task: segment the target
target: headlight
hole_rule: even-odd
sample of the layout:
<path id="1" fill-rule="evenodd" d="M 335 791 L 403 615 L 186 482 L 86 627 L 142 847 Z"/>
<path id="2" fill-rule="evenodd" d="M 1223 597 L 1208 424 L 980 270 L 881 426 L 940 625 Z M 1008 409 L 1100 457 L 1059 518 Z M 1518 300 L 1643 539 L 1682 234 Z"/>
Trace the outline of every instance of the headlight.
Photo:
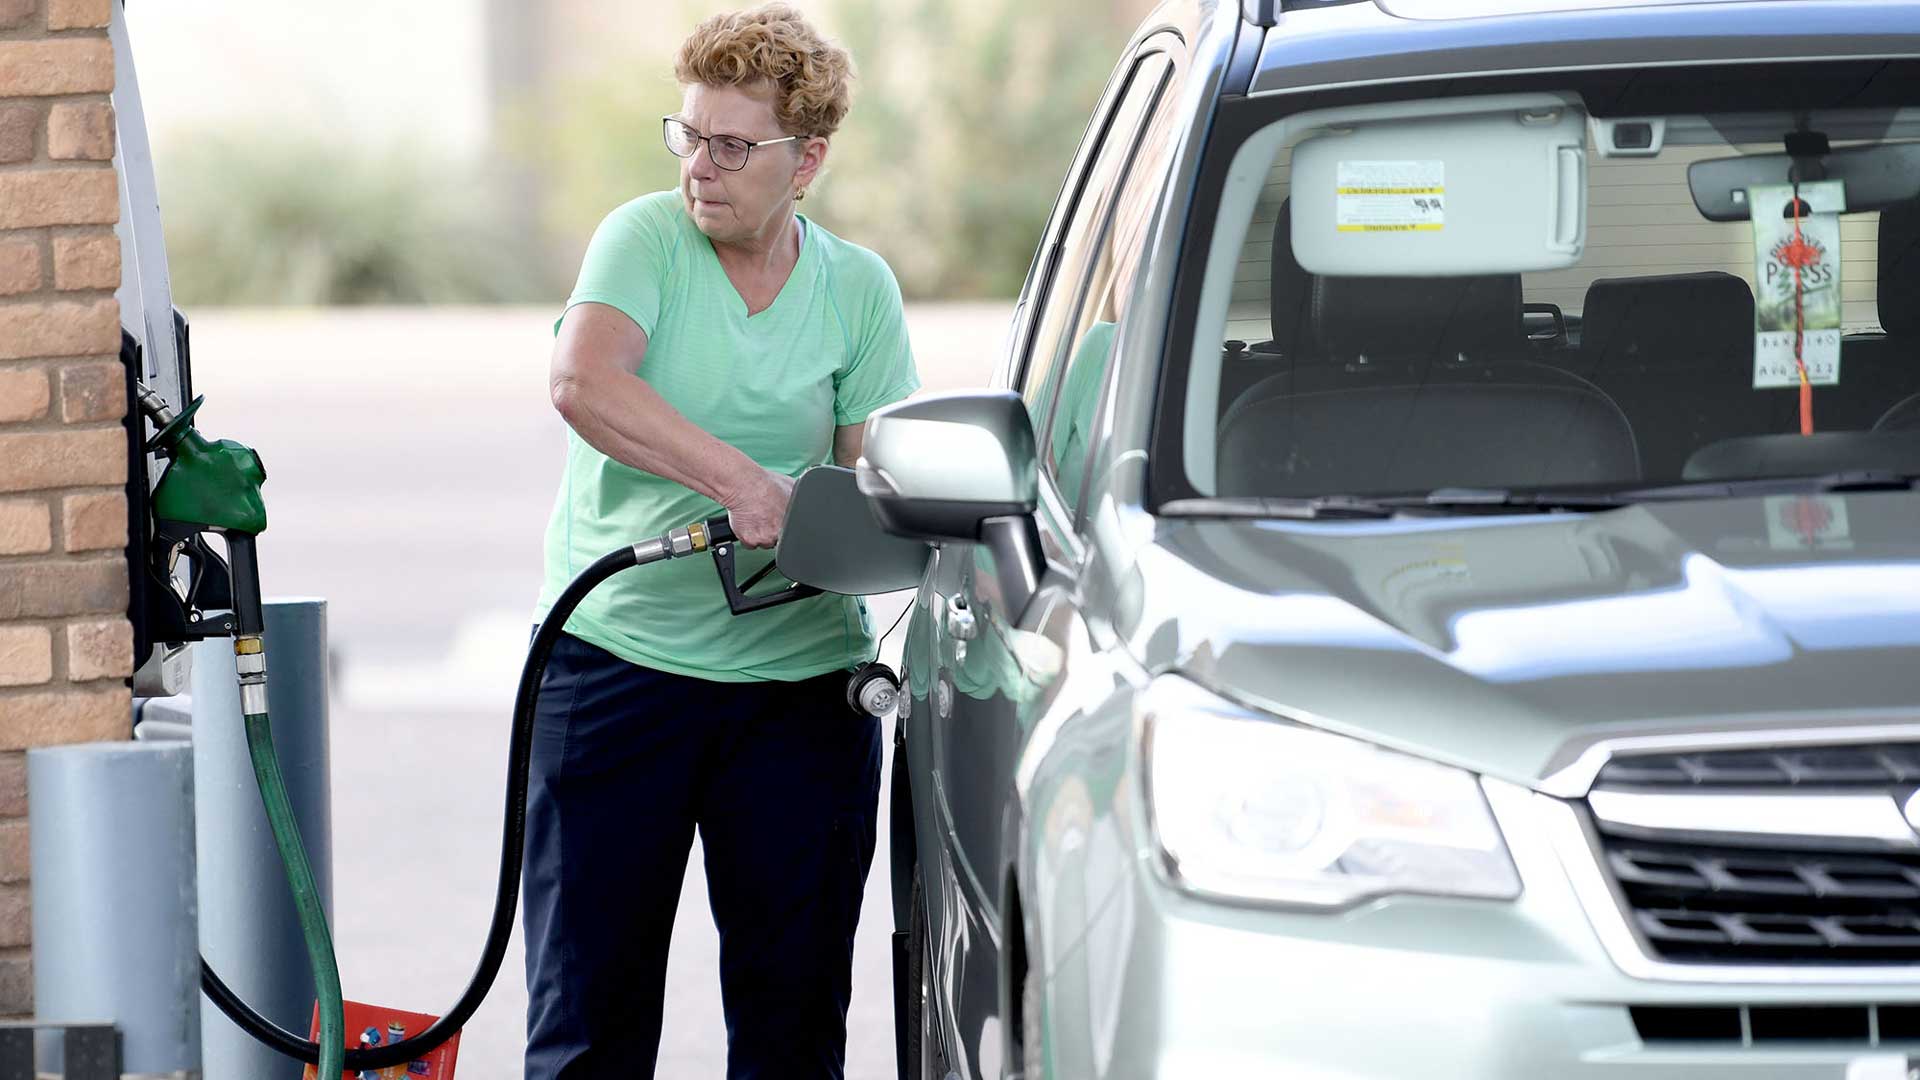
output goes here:
<path id="1" fill-rule="evenodd" d="M 1509 900 L 1521 892 L 1517 874 L 1475 776 L 1470 773 L 1248 711 L 1177 677 L 1162 676 L 1144 693 L 1148 806 L 1161 854 L 1181 887 L 1208 896 L 1332 909 L 1388 893 L 1416 893 Z"/>

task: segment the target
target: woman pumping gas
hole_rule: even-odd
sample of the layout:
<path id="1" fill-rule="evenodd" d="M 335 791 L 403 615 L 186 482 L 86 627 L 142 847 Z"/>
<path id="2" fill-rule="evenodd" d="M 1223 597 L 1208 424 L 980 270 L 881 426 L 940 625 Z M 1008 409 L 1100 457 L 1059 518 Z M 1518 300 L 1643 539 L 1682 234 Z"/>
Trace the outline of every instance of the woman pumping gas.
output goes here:
<path id="1" fill-rule="evenodd" d="M 657 1058 L 669 940 L 691 841 L 698 829 L 717 930 L 730 1077 L 841 1077 L 855 928 L 874 844 L 882 744 L 878 718 L 848 708 L 846 671 L 875 655 L 868 613 L 859 598 L 828 594 L 733 619 L 712 569 L 690 559 L 607 580 L 568 617 L 538 690 L 524 864 L 529 1009 L 525 1075 L 531 1079 L 651 1076 Z M 882 259 L 797 213 L 848 110 L 852 59 L 783 2 L 706 19 L 678 49 L 681 108 L 660 120 L 664 149 L 681 159 L 678 190 L 644 195 L 613 210 L 598 227 L 557 330 L 551 365 L 552 402 L 569 425 L 567 456 L 546 535 L 539 621 L 571 579 L 606 550 L 725 512 L 740 544 L 764 562 L 777 539 L 795 478 L 812 465 L 857 461 L 865 417 L 918 387 L 896 281 Z"/>

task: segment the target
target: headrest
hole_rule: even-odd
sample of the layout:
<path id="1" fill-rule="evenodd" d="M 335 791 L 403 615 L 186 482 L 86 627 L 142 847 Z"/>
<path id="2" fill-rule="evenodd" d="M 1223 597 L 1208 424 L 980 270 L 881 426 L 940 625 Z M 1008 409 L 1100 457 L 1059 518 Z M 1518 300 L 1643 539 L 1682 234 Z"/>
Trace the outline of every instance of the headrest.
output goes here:
<path id="1" fill-rule="evenodd" d="M 1581 351 L 1595 357 L 1604 357 L 1610 366 L 1641 356 L 1658 355 L 1664 367 L 1722 367 L 1729 351 L 1751 357 L 1754 327 L 1754 303 L 1751 290 L 1744 279 L 1726 272 L 1713 272 L 1595 280 L 1586 292 L 1581 322 Z M 1730 374 L 1750 380 L 1751 367 Z"/>
<path id="2" fill-rule="evenodd" d="M 1334 356 L 1379 355 L 1486 358 L 1513 353 L 1523 345 L 1520 280 L 1517 275 L 1429 278 L 1317 277 L 1312 314 L 1315 343 L 1319 349 Z"/>
<path id="3" fill-rule="evenodd" d="M 1291 241 L 1291 208 L 1289 199 L 1281 202 L 1272 237 L 1270 296 L 1271 327 L 1275 342 L 1290 356 L 1297 356 L 1304 350 L 1311 322 L 1311 308 L 1314 277 L 1303 269 L 1294 256 Z"/>
<path id="4" fill-rule="evenodd" d="M 1882 327 L 1889 336 L 1903 338 L 1920 337 L 1920 199 L 1881 211 L 1878 236 L 1878 316 Z"/>
<path id="5" fill-rule="evenodd" d="M 1874 432 L 1891 431 L 1920 433 L 1920 394 L 1915 394 L 1897 403 L 1879 418 L 1873 426 Z"/>
<path id="6" fill-rule="evenodd" d="M 1871 469 L 1904 474 L 1920 471 L 1920 432 L 1878 428 L 1869 432 L 1858 431 L 1753 435 L 1726 439 L 1705 447 L 1687 459 L 1682 479 L 1705 481 L 1772 476 L 1814 476 L 1851 470 Z"/>
<path id="7" fill-rule="evenodd" d="M 1291 243 L 1291 208 L 1289 199 L 1281 204 L 1273 231 L 1270 307 L 1274 338 L 1294 356 L 1310 349 L 1341 358 L 1364 354 L 1450 357 L 1498 354 L 1516 349 L 1524 340 L 1520 278 L 1516 275 L 1447 278 L 1327 277 L 1310 274 L 1295 260 Z"/>
<path id="8" fill-rule="evenodd" d="M 1443 486 L 1517 487 L 1635 482 L 1640 475 L 1637 447 L 1627 420 L 1610 400 L 1573 375 L 1539 365 L 1434 366 L 1430 377 L 1418 383 L 1274 393 L 1236 408 L 1220 429 L 1217 486 L 1221 496 L 1308 496 L 1338 492 L 1423 491 Z"/>

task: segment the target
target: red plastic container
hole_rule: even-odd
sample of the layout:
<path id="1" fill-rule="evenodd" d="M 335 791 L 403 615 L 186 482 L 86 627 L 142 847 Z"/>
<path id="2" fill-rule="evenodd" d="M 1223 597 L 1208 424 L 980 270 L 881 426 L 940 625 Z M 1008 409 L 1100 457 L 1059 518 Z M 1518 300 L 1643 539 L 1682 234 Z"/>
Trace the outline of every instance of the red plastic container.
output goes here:
<path id="1" fill-rule="evenodd" d="M 346 1042 L 347 1048 L 363 1048 L 386 1045 L 422 1031 L 437 1018 L 429 1015 L 351 1001 L 344 1002 Z M 453 1080 L 459 1041 L 457 1032 L 454 1037 L 421 1058 L 405 1064 L 358 1072 L 348 1070 L 342 1074 L 343 1080 Z M 316 1003 L 309 1037 L 317 1040 L 319 1033 L 319 1009 Z M 303 1073 L 305 1080 L 317 1080 L 317 1067 L 308 1064 Z"/>

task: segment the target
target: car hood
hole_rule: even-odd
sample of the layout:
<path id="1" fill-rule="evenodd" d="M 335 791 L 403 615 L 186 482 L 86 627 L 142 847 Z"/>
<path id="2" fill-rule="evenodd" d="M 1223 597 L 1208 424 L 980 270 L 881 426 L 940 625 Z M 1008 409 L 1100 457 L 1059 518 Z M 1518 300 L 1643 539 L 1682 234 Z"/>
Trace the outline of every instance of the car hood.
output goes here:
<path id="1" fill-rule="evenodd" d="M 1305 721 L 1518 782 L 1537 783 L 1599 739 L 1626 735 L 1920 720 L 1920 494 L 1777 496 L 1638 505 L 1600 513 L 1343 522 L 1166 520 L 1123 579 L 1113 623 L 1148 670 L 1178 669 L 1226 696 Z"/>

